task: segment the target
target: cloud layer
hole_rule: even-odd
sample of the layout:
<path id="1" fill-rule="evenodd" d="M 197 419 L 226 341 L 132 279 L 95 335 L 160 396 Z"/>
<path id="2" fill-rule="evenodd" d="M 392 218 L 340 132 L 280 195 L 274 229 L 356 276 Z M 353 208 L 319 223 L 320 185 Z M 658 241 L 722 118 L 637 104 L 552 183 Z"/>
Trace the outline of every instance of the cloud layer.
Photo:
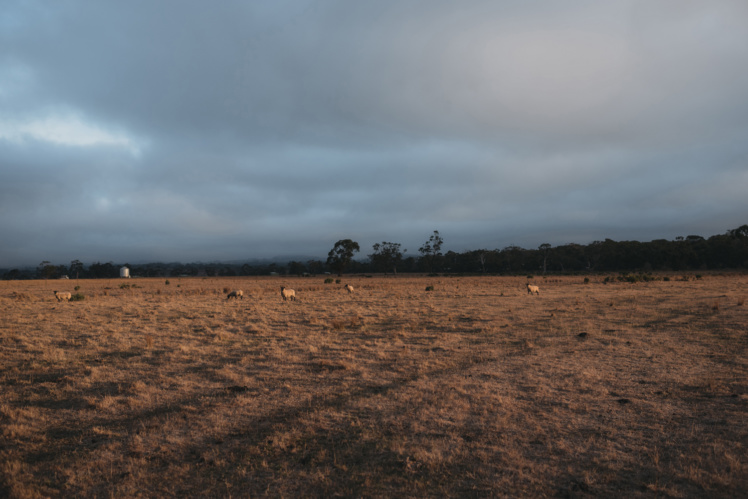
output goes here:
<path id="1" fill-rule="evenodd" d="M 274 3 L 240 2 L 10 2 L 0 17 L 0 267 L 79 259 L 83 261 L 223 260 L 290 255 L 322 256 L 342 237 L 359 241 L 365 254 L 374 242 L 397 241 L 414 253 L 436 228 L 452 250 L 589 242 L 601 238 L 646 240 L 688 234 L 713 235 L 746 223 L 748 180 L 748 7 L 743 1 L 623 1 L 611 6 L 584 0 L 562 3 L 503 1 L 385 1 L 367 4 L 327 0 L 289 0 Z"/>

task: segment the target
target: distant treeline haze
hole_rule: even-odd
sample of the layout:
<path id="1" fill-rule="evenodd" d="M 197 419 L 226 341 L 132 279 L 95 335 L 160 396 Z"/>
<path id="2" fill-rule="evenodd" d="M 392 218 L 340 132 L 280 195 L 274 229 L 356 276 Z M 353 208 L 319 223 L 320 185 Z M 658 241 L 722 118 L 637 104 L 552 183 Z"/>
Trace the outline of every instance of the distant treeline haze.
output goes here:
<path id="1" fill-rule="evenodd" d="M 516 246 L 509 246 L 502 249 L 435 252 L 432 243 L 434 236 L 419 250 L 420 256 L 406 256 L 407 250 L 394 243 L 376 244 L 368 258 L 347 260 L 343 271 L 347 273 L 403 273 L 440 272 L 477 274 L 481 273 L 498 274 L 559 272 L 666 271 L 748 269 L 748 224 L 708 238 L 692 235 L 671 240 L 658 239 L 648 242 L 603 240 L 584 245 L 574 243 L 554 247 L 543 243 L 538 249 L 527 249 Z M 126 263 L 94 263 L 87 266 L 76 259 L 65 266 L 44 261 L 36 268 L 14 269 L 0 269 L 3 279 L 59 278 L 66 275 L 70 278 L 118 278 L 121 266 L 128 266 L 131 276 L 144 277 L 209 276 L 244 276 L 277 274 L 282 275 L 313 275 L 327 272 L 339 273 L 340 265 L 331 265 L 331 261 L 314 260 L 268 263 L 153 263 L 134 265 Z M 383 248 L 395 251 L 385 255 Z"/>

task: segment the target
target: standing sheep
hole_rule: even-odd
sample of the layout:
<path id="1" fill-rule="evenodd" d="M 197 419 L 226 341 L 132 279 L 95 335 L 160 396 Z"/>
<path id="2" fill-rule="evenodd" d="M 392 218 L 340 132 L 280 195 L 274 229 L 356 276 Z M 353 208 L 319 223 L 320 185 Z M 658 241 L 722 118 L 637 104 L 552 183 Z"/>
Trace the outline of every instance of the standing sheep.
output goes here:
<path id="1" fill-rule="evenodd" d="M 288 300 L 288 299 L 296 301 L 295 292 L 293 289 L 288 289 L 283 286 L 281 286 L 281 295 L 284 301 Z"/>
<path id="2" fill-rule="evenodd" d="M 344 289 L 348 291 L 349 294 L 353 293 L 354 288 L 353 287 L 352 285 L 348 284 L 347 283 L 344 287 Z"/>
<path id="3" fill-rule="evenodd" d="M 534 294 L 532 293 L 539 295 L 539 287 L 535 285 L 532 285 L 528 283 L 527 286 L 527 290 L 528 294 Z"/>
<path id="4" fill-rule="evenodd" d="M 63 292 L 53 291 L 54 295 L 59 303 L 60 302 L 64 300 L 64 301 L 68 301 L 70 300 L 72 296 L 70 292 Z"/>
<path id="5" fill-rule="evenodd" d="M 232 298 L 237 299 L 241 298 L 243 301 L 243 291 L 241 290 L 234 290 L 230 292 L 229 292 L 227 296 L 227 300 L 231 299 Z"/>

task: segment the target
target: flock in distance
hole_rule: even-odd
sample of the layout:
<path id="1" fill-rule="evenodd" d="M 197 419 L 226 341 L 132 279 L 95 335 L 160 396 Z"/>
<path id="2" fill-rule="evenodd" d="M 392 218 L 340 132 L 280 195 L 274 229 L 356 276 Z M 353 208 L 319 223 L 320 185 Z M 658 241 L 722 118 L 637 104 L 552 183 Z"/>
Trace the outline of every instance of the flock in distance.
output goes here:
<path id="1" fill-rule="evenodd" d="M 294 301 L 296 300 L 296 295 L 295 290 L 281 286 L 281 296 L 284 302 L 289 300 Z M 58 302 L 66 301 L 70 301 L 72 296 L 70 292 L 60 292 L 55 290 L 53 293 Z M 244 292 L 240 289 L 229 291 L 227 295 L 227 300 L 234 299 L 244 299 Z M 528 294 L 534 294 L 539 295 L 539 287 L 528 283 L 527 286 L 527 290 Z M 354 286 L 347 284 L 342 287 L 351 295 L 354 291 Z"/>

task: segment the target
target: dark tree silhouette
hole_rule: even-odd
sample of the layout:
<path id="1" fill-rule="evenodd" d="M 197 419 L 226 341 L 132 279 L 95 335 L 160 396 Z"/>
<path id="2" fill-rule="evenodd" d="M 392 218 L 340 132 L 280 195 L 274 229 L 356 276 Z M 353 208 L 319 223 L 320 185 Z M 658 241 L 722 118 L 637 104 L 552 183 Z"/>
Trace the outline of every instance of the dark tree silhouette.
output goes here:
<path id="1" fill-rule="evenodd" d="M 41 262 L 37 268 L 38 275 L 42 278 L 47 279 L 54 277 L 58 270 L 58 268 L 50 263 L 50 262 L 45 260 Z"/>
<path id="2" fill-rule="evenodd" d="M 546 275 L 548 254 L 552 246 L 548 243 L 544 243 L 540 245 L 538 249 L 540 250 L 543 257 L 543 275 Z"/>
<path id="3" fill-rule="evenodd" d="M 72 275 L 70 276 L 75 275 L 76 280 L 77 279 L 79 278 L 79 274 L 83 272 L 84 268 L 84 266 L 82 262 L 76 259 L 76 260 L 71 261 L 69 268 L 69 273 Z"/>
<path id="4" fill-rule="evenodd" d="M 391 269 L 393 274 L 397 274 L 397 266 L 402 261 L 403 255 L 407 250 L 400 250 L 401 244 L 383 241 L 385 242 L 373 244 L 373 254 L 369 255 L 373 266 L 377 270 L 383 271 L 385 274 Z"/>
<path id="5" fill-rule="evenodd" d="M 354 252 L 361 251 L 358 243 L 349 239 L 344 239 L 336 242 L 332 250 L 328 253 L 327 264 L 329 267 L 339 275 L 341 275 L 352 259 Z"/>
<path id="6" fill-rule="evenodd" d="M 428 240 L 423 246 L 419 248 L 419 251 L 422 255 L 422 260 L 425 264 L 429 272 L 433 272 L 437 266 L 442 255 L 441 251 L 441 247 L 443 243 L 443 240 L 439 234 L 439 232 L 435 230 Z"/>

